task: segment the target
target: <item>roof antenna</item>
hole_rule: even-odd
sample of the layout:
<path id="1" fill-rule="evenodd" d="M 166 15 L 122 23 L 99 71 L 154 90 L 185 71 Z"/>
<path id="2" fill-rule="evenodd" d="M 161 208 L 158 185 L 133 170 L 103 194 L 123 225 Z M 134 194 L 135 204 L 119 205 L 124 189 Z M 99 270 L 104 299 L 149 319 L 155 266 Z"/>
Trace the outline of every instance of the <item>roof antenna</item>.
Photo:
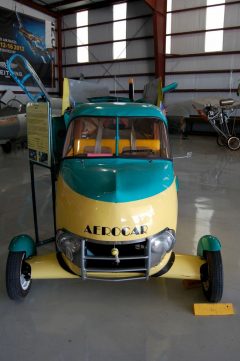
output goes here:
<path id="1" fill-rule="evenodd" d="M 114 76 L 114 88 L 115 96 L 116 98 L 116 94 L 117 90 L 116 91 L 117 87 L 116 89 L 117 85 L 117 78 L 115 74 Z"/>
<path id="2" fill-rule="evenodd" d="M 128 80 L 129 86 L 129 99 L 132 101 L 134 101 L 134 82 L 133 78 L 129 78 L 129 82 Z"/>

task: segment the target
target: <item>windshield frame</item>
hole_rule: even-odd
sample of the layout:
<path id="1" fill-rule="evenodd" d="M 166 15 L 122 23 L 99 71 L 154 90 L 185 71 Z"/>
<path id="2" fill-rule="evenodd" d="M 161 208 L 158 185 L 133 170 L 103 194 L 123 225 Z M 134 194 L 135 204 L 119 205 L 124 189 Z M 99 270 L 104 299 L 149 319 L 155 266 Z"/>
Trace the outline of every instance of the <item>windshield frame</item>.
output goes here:
<path id="1" fill-rule="evenodd" d="M 129 116 L 125 117 L 119 116 L 112 116 L 80 115 L 80 116 L 73 117 L 68 125 L 67 130 L 63 151 L 62 160 L 71 159 L 87 159 L 120 158 L 134 159 L 159 160 L 172 160 L 172 156 L 171 147 L 169 140 L 168 131 L 168 127 L 166 123 L 160 118 L 152 116 L 147 117 L 145 116 Z M 113 119 L 116 121 L 115 136 L 115 153 L 107 155 L 101 155 L 96 153 L 91 158 L 87 153 L 83 154 L 65 155 L 67 154 L 66 150 L 67 138 L 71 138 L 73 142 L 73 126 L 77 119 L 86 119 L 89 118 L 96 118 L 96 120 L 107 119 Z M 140 119 L 142 118 L 152 120 L 159 125 L 159 139 L 161 146 L 160 145 L 159 155 L 155 154 L 150 154 L 147 156 L 142 156 L 143 151 L 129 150 L 128 154 L 123 153 L 123 152 L 119 154 L 119 142 L 121 141 L 119 127 L 120 120 L 124 118 L 131 119 Z M 163 145 L 166 156 L 161 156 L 161 149 Z M 69 134 L 69 129 L 72 127 L 71 131 L 70 129 L 71 134 Z M 138 153 L 133 155 L 129 153 Z"/>

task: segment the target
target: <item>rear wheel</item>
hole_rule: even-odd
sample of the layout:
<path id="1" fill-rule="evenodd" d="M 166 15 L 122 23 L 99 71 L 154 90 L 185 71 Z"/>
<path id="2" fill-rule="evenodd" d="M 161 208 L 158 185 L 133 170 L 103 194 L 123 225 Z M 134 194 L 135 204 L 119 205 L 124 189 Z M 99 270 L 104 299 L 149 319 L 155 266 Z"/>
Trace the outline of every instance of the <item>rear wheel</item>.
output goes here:
<path id="1" fill-rule="evenodd" d="M 233 136 L 229 138 L 227 144 L 229 148 L 230 149 L 234 151 L 239 149 L 240 147 L 240 139 L 238 137 L 234 136 Z"/>
<path id="2" fill-rule="evenodd" d="M 218 302 L 221 300 L 223 292 L 223 268 L 221 255 L 221 251 L 206 251 L 205 253 L 206 263 L 202 265 L 200 269 L 202 288 L 205 296 L 209 302 Z"/>
<path id="3" fill-rule="evenodd" d="M 11 299 L 18 300 L 23 299 L 28 293 L 30 289 L 31 285 L 31 269 L 30 265 L 25 262 L 25 252 L 9 252 L 6 269 L 6 286 L 8 295 Z"/>
<path id="4" fill-rule="evenodd" d="M 4 144 L 2 144 L 2 148 L 4 152 L 4 153 L 9 154 L 7 153 L 11 153 L 12 147 L 12 145 L 10 141 L 9 141 Z"/>

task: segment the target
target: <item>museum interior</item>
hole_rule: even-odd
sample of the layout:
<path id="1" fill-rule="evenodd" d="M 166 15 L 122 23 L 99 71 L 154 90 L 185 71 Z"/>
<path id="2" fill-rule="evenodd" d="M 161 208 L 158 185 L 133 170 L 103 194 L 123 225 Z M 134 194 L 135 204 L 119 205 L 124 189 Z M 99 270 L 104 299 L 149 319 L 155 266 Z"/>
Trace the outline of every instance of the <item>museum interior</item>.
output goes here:
<path id="1" fill-rule="evenodd" d="M 239 277 L 240 267 L 240 31 L 240 1 L 231 0 L 0 0 L 0 205 L 0 310 L 1 320 L 0 337 L 1 361 L 77 361 L 214 361 L 239 361 L 240 295 Z"/>

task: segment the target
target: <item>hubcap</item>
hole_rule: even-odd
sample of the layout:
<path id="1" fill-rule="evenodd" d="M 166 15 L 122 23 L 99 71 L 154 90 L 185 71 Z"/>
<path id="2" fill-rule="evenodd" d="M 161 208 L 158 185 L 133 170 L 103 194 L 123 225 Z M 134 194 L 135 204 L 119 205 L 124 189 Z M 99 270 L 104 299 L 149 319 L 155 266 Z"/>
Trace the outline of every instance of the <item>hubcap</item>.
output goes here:
<path id="1" fill-rule="evenodd" d="M 27 280 L 25 275 L 23 274 L 21 274 L 20 277 L 20 283 L 23 290 L 27 290 L 29 286 L 30 282 L 30 280 Z"/>
<path id="2" fill-rule="evenodd" d="M 31 282 L 31 270 L 29 265 L 25 262 L 24 261 L 25 255 L 23 255 L 21 264 L 20 273 L 20 284 L 22 288 L 24 291 L 27 290 Z"/>
<path id="3" fill-rule="evenodd" d="M 230 149 L 235 150 L 239 149 L 240 147 L 240 139 L 237 137 L 232 137 L 228 139 L 228 145 Z"/>

